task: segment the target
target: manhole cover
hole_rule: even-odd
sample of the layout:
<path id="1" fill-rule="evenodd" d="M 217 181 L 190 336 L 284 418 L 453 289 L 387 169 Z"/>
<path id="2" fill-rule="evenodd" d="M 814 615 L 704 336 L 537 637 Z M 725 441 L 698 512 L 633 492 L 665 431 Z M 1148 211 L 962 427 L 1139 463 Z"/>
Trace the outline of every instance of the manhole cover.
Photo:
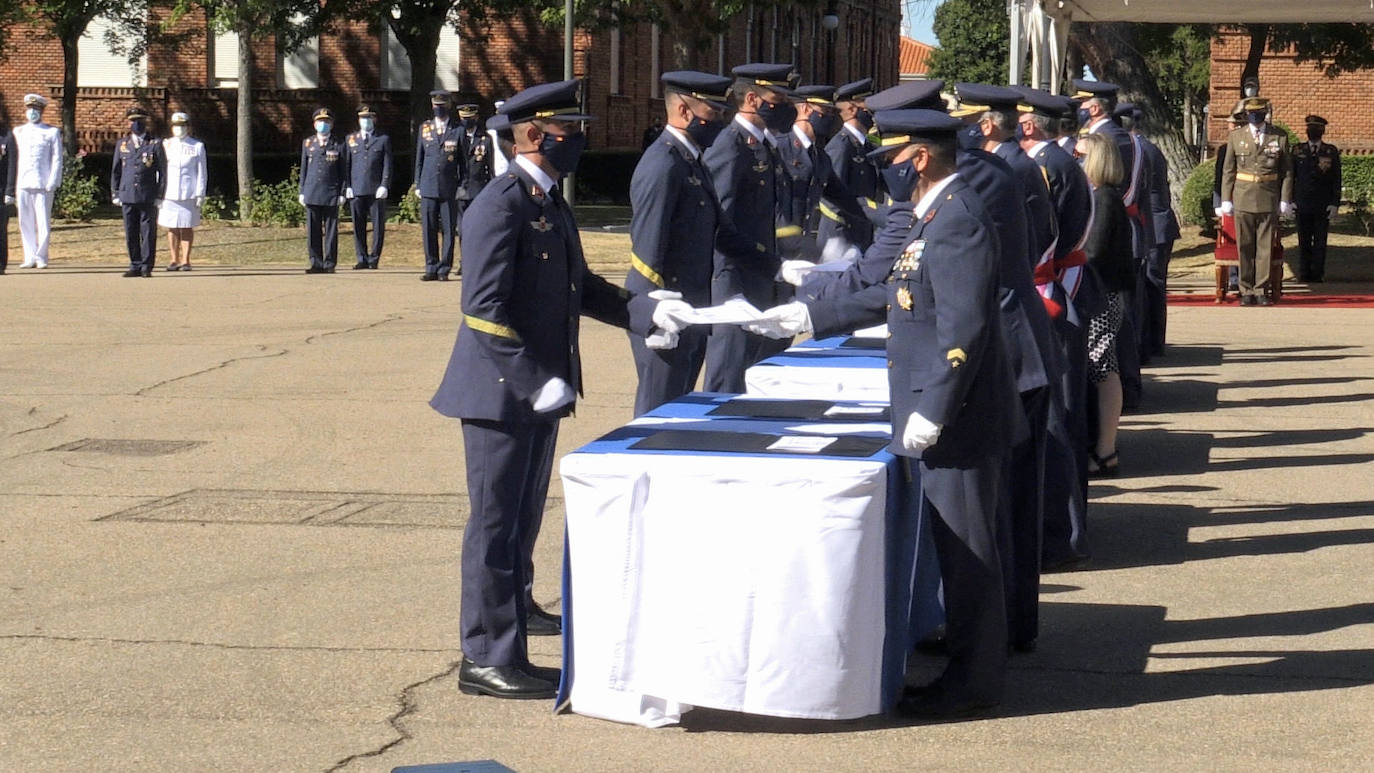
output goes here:
<path id="1" fill-rule="evenodd" d="M 158 456 L 178 453 L 204 444 L 205 441 L 140 439 L 116 439 L 86 438 L 48 449 L 50 451 L 99 453 L 122 456 Z"/>

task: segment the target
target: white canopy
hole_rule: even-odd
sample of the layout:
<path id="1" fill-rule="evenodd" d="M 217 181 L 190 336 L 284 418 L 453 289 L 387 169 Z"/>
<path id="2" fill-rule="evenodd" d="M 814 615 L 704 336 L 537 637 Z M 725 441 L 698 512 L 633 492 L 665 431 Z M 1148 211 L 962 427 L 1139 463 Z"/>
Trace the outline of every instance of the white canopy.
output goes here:
<path id="1" fill-rule="evenodd" d="M 1047 85 L 1051 92 L 1058 94 L 1070 24 L 1075 21 L 1086 22 L 1126 21 L 1157 23 L 1320 23 L 1347 22 L 1374 23 L 1374 0 L 1009 0 L 1008 8 L 1011 24 L 1010 84 L 1020 83 L 1028 54 L 1030 58 L 1033 85 Z"/>

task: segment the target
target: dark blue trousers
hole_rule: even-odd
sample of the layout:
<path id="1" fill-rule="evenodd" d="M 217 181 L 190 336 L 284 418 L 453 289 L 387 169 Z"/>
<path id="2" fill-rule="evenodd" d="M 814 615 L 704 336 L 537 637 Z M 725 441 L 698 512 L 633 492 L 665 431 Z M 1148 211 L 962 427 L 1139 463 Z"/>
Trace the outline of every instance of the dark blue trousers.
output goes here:
<path id="1" fill-rule="evenodd" d="M 9 205 L 3 204 L 3 199 L 0 199 L 0 234 L 4 234 L 4 238 L 0 240 L 0 273 L 4 273 L 8 267 L 8 233 Z"/>
<path id="2" fill-rule="evenodd" d="M 1167 325 L 1167 271 L 1173 246 L 1173 241 L 1155 244 L 1149 260 L 1144 266 L 1137 288 L 1137 302 L 1140 325 L 1138 332 L 1138 347 L 1142 365 L 1148 364 L 1151 357 L 1162 354 L 1165 348 Z"/>
<path id="3" fill-rule="evenodd" d="M 1012 448 L 1007 458 L 1003 495 L 999 499 L 999 546 L 1007 605 L 1009 639 L 1012 644 L 1028 644 L 1038 637 L 1038 611 L 1045 497 L 1045 464 L 1051 388 L 1045 387 L 1022 393 L 1020 397 L 1029 432 L 1027 438 Z"/>
<path id="4" fill-rule="evenodd" d="M 946 614 L 946 640 L 950 661 L 939 681 L 945 692 L 974 700 L 1000 701 L 1005 681 L 1008 634 L 1003 580 L 996 535 L 997 502 L 1004 469 L 1004 459 L 995 456 L 966 467 L 933 467 L 921 461 L 919 470 L 924 506 L 928 515 L 941 574 Z"/>
<path id="5" fill-rule="evenodd" d="M 1131 409 L 1139 406 L 1143 395 L 1143 385 L 1141 373 L 1142 357 L 1139 347 L 1139 330 L 1141 322 L 1141 310 L 1138 301 L 1140 293 L 1133 291 L 1123 292 L 1124 311 L 1122 324 L 1117 337 L 1117 350 L 1119 371 L 1123 392 L 1123 408 Z"/>
<path id="6" fill-rule="evenodd" d="M 464 533 L 461 563 L 462 588 L 460 618 L 460 634 L 464 655 L 481 666 L 520 665 L 528 662 L 525 630 L 531 567 L 531 554 L 541 522 L 558 429 L 557 421 L 514 423 L 466 419 L 462 421 L 470 512 Z"/>
<path id="7" fill-rule="evenodd" d="M 1082 328 L 1062 319 L 1053 320 L 1052 327 L 1065 366 L 1058 398 L 1050 404 L 1046 451 L 1045 500 L 1042 561 L 1048 565 L 1087 556 L 1087 454 L 1089 441 L 1087 407 L 1088 392 L 1086 319 Z"/>
<path id="8" fill-rule="evenodd" d="M 424 197 L 421 201 L 421 227 L 425 258 L 425 273 L 443 277 L 448 276 L 453 268 L 455 243 L 459 221 L 459 208 L 456 200 Z"/>
<path id="9" fill-rule="evenodd" d="M 1299 244 L 1298 276 L 1301 281 L 1323 280 L 1328 241 L 1329 223 L 1325 207 L 1306 207 L 1299 205 L 1296 216 Z"/>
<path id="10" fill-rule="evenodd" d="M 154 268 L 156 249 L 156 229 L 157 207 L 151 203 L 122 204 L 122 211 L 126 243 L 131 269 L 149 272 Z"/>
<path id="11" fill-rule="evenodd" d="M 334 205 L 321 206 L 317 205 L 307 205 L 308 248 L 311 267 L 330 269 L 335 268 L 337 261 L 337 254 L 339 207 Z"/>
<path id="12" fill-rule="evenodd" d="M 670 350 L 652 350 L 645 346 L 643 337 L 630 332 L 629 340 L 638 375 L 634 413 L 636 417 L 692 391 L 703 366 L 708 336 L 703 328 L 696 326 L 681 331 L 678 347 Z"/>
<path id="13" fill-rule="evenodd" d="M 357 263 L 365 263 L 373 267 L 377 267 L 384 244 L 386 216 L 386 200 L 371 196 L 357 196 L 350 201 L 350 211 L 354 228 L 354 244 Z M 368 236 L 369 226 L 373 230 L 370 246 Z"/>

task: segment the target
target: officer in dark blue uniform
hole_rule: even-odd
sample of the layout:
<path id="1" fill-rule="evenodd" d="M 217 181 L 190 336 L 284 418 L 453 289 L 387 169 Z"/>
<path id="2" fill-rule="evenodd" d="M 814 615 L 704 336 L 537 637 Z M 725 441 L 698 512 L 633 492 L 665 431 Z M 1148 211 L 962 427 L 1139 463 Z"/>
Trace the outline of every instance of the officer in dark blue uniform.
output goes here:
<path id="1" fill-rule="evenodd" d="M 885 281 L 893 452 L 918 463 L 924 507 L 930 518 L 944 586 L 949 664 L 935 683 L 907 691 L 897 711 L 919 717 L 959 717 L 984 711 L 1001 701 L 1005 677 L 1008 639 L 997 531 L 997 507 L 1006 455 L 1015 437 L 1024 431 L 998 319 L 999 237 L 979 197 L 956 173 L 956 134 L 963 122 L 938 110 L 893 110 L 875 114 L 885 151 L 894 155 L 884 175 L 894 201 L 917 200 L 909 218 L 901 216 L 907 205 L 895 204 L 888 228 L 875 238 L 875 250 L 900 230 L 904 244 Z M 770 310 L 755 328 L 768 334 L 789 334 L 814 327 L 822 335 L 841 316 L 850 324 L 872 310 L 872 292 L 827 301 L 794 303 Z"/>
<path id="2" fill-rule="evenodd" d="M 866 78 L 840 86 L 834 96 L 842 127 L 824 147 L 836 180 L 863 212 L 875 208 L 878 195 L 878 171 L 868 154 L 870 148 L 867 134 L 873 127 L 872 114 L 863 101 L 873 93 L 872 78 Z M 873 229 L 867 218 L 855 223 L 839 215 L 839 204 L 823 196 L 820 205 L 821 221 L 817 240 L 823 245 L 836 236 L 864 251 L 872 243 Z"/>
<path id="3" fill-rule="evenodd" d="M 305 272 L 309 274 L 333 273 L 337 262 L 337 251 L 339 210 L 346 200 L 345 193 L 348 182 L 348 166 L 346 145 L 332 136 L 333 120 L 332 112 L 327 108 L 321 108 L 313 114 L 315 134 L 303 141 L 300 168 L 300 203 L 306 208 L 310 266 Z"/>
<path id="4" fill-rule="evenodd" d="M 1044 524 L 1043 565 L 1046 569 L 1062 567 L 1087 557 L 1087 480 L 1089 437 L 1087 413 L 1087 324 L 1104 300 L 1090 280 L 1083 245 L 1092 222 L 1093 210 L 1090 184 L 1079 165 L 1050 135 L 1068 105 L 1065 99 L 1042 92 L 1027 91 L 1020 102 L 1023 150 L 1041 167 L 1048 182 L 1058 229 L 1053 259 L 1036 265 L 1035 280 L 1052 314 L 1052 329 L 1063 367 L 1058 398 L 1051 407 L 1046 463 L 1046 504 Z"/>
<path id="5" fill-rule="evenodd" d="M 945 112 L 946 106 L 940 92 L 944 87 L 944 81 L 939 79 L 904 82 L 867 97 L 864 103 L 871 112 L 904 109 L 930 109 Z M 888 208 L 894 203 L 886 190 L 886 181 L 880 172 L 878 182 L 878 196 L 873 207 L 864 209 L 875 229 L 880 229 L 885 225 Z M 876 164 L 880 170 L 883 162 L 880 157 Z"/>
<path id="6" fill-rule="evenodd" d="M 9 207 L 15 204 L 17 173 L 17 148 L 13 134 L 9 127 L 0 122 L 0 189 L 3 193 L 3 201 L 0 205 L 0 233 L 7 233 L 7 224 L 9 216 Z M 8 266 L 8 237 L 0 242 L 0 274 L 4 274 Z"/>
<path id="7" fill-rule="evenodd" d="M 821 221 L 838 219 L 846 223 L 845 231 L 851 231 L 867 222 L 867 218 L 854 196 L 836 176 L 824 148 L 841 128 L 840 114 L 835 104 L 835 87 L 823 85 L 809 85 L 794 89 L 793 98 L 797 104 L 797 117 L 790 134 L 783 136 L 778 148 L 780 157 L 789 178 L 789 193 L 780 200 L 782 223 L 801 227 L 803 236 L 816 238 Z"/>
<path id="8" fill-rule="evenodd" d="M 1133 103 L 1123 102 L 1116 108 L 1123 126 L 1128 130 L 1142 155 L 1141 165 L 1143 178 L 1148 181 L 1148 200 L 1141 205 L 1149 212 L 1149 224 L 1152 231 L 1151 245 L 1139 276 L 1136 301 L 1138 318 L 1141 323 L 1138 331 L 1139 353 L 1142 364 L 1148 364 L 1150 358 L 1164 353 L 1167 328 L 1167 272 L 1174 243 L 1180 236 L 1177 218 L 1172 208 L 1167 161 L 1159 147 L 1147 138 L 1142 131 L 1143 111 Z"/>
<path id="9" fill-rule="evenodd" d="M 725 128 L 731 78 L 690 71 L 663 73 L 667 126 L 645 150 L 636 167 L 630 188 L 632 210 L 630 267 L 626 281 L 627 289 L 639 294 L 665 290 L 677 292 L 692 306 L 710 305 L 715 251 L 727 262 L 752 262 L 761 258 L 754 242 L 740 235 L 732 221 L 724 216 L 702 156 Z M 682 331 L 678 345 L 671 349 L 652 349 L 643 337 L 630 332 L 630 342 L 639 378 L 635 407 L 636 416 L 693 390 L 705 358 L 707 330 L 694 326 Z"/>
<path id="10" fill-rule="evenodd" d="M 389 136 L 376 132 L 376 114 L 370 106 L 364 105 L 358 109 L 359 130 L 347 137 L 348 188 L 345 192 L 351 203 L 350 209 L 354 227 L 354 240 L 356 259 L 354 270 L 377 269 L 384 243 L 387 199 L 391 183 L 393 155 Z M 369 223 L 373 231 L 370 247 L 368 241 Z"/>
<path id="11" fill-rule="evenodd" d="M 754 243 L 757 255 L 754 260 L 733 259 L 717 250 L 712 285 L 712 303 L 720 303 L 740 293 L 759 309 L 773 306 L 780 297 L 775 278 L 779 268 L 776 221 L 779 197 L 787 191 L 780 179 L 781 164 L 768 133 L 784 134 L 793 123 L 795 110 L 789 101 L 792 66 L 783 64 L 746 64 L 733 69 L 736 115 L 703 156 L 724 215 L 744 237 Z M 708 392 L 744 393 L 744 371 L 779 348 L 773 342 L 732 325 L 714 327 L 707 343 L 705 387 Z"/>
<path id="12" fill-rule="evenodd" d="M 459 220 L 458 191 L 463 182 L 466 151 L 463 127 L 450 116 L 450 97 L 446 91 L 431 91 L 433 118 L 422 123 L 416 141 L 414 177 L 417 195 L 421 200 L 421 227 L 426 263 L 422 281 L 447 280 L 453 268 L 454 248 Z M 439 239 L 442 234 L 442 253 Z"/>
<path id="13" fill-rule="evenodd" d="M 462 215 L 470 204 L 493 177 L 493 154 L 498 152 L 493 146 L 492 138 L 484 129 L 478 119 L 478 107 L 474 104 L 464 104 L 459 107 L 458 111 L 464 134 L 465 159 L 463 181 L 459 188 L 458 197 L 460 228 Z"/>
<path id="14" fill-rule="evenodd" d="M 1308 142 L 1293 146 L 1294 201 L 1299 242 L 1299 278 L 1303 281 L 1319 283 L 1324 281 L 1324 274 L 1329 223 L 1338 210 L 1342 193 L 1342 177 L 1340 153 L 1336 146 L 1322 141 L 1328 122 L 1319 115 L 1307 115 L 1305 119 Z"/>
<path id="15" fill-rule="evenodd" d="M 582 385 L 578 333 L 581 314 L 648 336 L 658 326 L 666 336 L 680 331 L 670 312 L 688 308 L 682 301 L 657 301 L 616 287 L 587 269 L 573 214 L 559 189 L 561 178 L 574 170 L 584 145 L 579 80 L 534 86 L 510 98 L 500 109 L 510 121 L 518 153 L 509 172 L 493 180 L 474 201 L 464 227 L 463 316 L 450 362 L 430 406 L 443 415 L 462 419 L 470 512 L 463 539 L 461 629 L 464 656 L 458 676 L 462 692 L 509 698 L 552 698 L 558 682 L 557 669 L 538 669 L 529 663 L 526 644 L 525 547 L 537 535 L 549 480 L 559 419 L 570 414 Z"/>
<path id="16" fill-rule="evenodd" d="M 166 160 L 161 142 L 152 139 L 147 130 L 148 112 L 140 107 L 132 107 L 125 113 L 130 125 L 130 134 L 120 139 L 114 153 L 110 180 L 113 202 L 121 207 L 130 266 L 123 277 L 150 277 L 155 263 L 157 210 L 165 189 Z"/>

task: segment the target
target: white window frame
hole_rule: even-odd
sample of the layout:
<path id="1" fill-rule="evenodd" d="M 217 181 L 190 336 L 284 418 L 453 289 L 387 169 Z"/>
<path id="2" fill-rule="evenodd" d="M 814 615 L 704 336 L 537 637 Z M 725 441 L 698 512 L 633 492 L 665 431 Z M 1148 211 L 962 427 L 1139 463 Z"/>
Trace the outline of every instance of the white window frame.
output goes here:
<path id="1" fill-rule="evenodd" d="M 126 56 L 110 51 L 105 40 L 106 31 L 113 26 L 108 17 L 96 16 L 88 25 L 83 35 L 78 41 L 78 88 L 146 88 L 148 59 L 145 51 L 137 65 L 130 65 Z"/>

